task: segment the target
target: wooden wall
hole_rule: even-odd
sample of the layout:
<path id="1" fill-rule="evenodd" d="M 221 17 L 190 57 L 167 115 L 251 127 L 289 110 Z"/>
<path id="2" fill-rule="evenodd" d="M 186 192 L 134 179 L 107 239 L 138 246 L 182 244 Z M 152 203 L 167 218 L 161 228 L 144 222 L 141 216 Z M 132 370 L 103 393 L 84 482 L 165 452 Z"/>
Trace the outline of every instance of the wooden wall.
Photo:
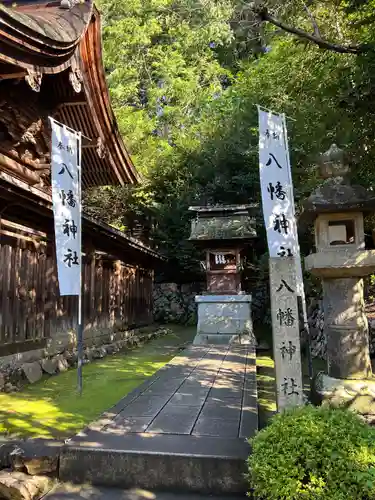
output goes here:
<path id="1" fill-rule="evenodd" d="M 44 347 L 48 340 L 65 334 L 76 328 L 77 310 L 77 297 L 60 297 L 58 291 L 57 274 L 53 248 L 47 241 L 46 234 L 2 219 L 0 233 L 0 357 L 33 349 Z M 120 260 L 109 260 L 92 250 L 84 258 L 83 281 L 83 309 L 85 328 L 85 337 L 90 336 L 91 331 L 99 332 L 106 329 L 124 329 L 152 322 L 152 294 L 153 280 L 152 271 L 128 265 Z"/>

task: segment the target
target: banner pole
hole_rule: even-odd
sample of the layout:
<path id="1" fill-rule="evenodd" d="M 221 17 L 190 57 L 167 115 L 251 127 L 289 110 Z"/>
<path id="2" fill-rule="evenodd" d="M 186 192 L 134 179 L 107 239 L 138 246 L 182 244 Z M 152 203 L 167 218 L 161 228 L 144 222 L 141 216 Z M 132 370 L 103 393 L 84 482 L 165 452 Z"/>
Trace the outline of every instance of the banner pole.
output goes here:
<path id="1" fill-rule="evenodd" d="M 78 372 L 77 370 L 78 378 L 78 391 L 79 395 L 82 395 L 83 384 L 82 383 L 82 377 L 83 355 L 83 334 L 82 311 L 82 294 L 80 293 L 78 297 L 78 323 L 77 332 L 78 354 Z"/>
<path id="2" fill-rule="evenodd" d="M 82 156 L 81 149 L 82 134 L 79 131 L 78 138 L 78 162 L 79 166 L 78 170 L 79 174 L 79 183 L 78 187 L 79 193 L 79 214 L 80 236 L 79 248 L 80 250 L 80 261 L 79 284 L 78 307 L 77 341 L 78 347 L 78 364 L 77 368 L 78 384 L 78 392 L 80 396 L 82 395 L 83 385 L 82 375 L 83 359 L 83 325 L 82 302 L 82 207 L 81 184 L 82 179 L 81 170 L 81 160 Z"/>

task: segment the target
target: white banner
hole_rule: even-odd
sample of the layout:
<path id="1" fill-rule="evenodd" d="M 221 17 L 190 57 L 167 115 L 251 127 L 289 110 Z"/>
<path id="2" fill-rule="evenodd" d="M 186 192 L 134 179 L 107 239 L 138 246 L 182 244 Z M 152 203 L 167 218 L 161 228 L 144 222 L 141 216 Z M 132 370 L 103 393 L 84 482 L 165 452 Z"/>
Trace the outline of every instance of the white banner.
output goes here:
<path id="1" fill-rule="evenodd" d="M 297 230 L 295 218 L 293 192 L 287 145 L 286 129 L 284 125 L 284 117 L 258 108 L 259 112 L 259 149 L 260 177 L 263 211 L 270 257 L 290 257 L 299 255 Z"/>
<path id="2" fill-rule="evenodd" d="M 80 295 L 81 275 L 81 174 L 80 170 L 81 146 L 81 134 L 70 129 L 50 118 L 52 129 L 51 180 L 52 178 L 52 196 L 54 215 L 56 254 L 60 295 Z"/>

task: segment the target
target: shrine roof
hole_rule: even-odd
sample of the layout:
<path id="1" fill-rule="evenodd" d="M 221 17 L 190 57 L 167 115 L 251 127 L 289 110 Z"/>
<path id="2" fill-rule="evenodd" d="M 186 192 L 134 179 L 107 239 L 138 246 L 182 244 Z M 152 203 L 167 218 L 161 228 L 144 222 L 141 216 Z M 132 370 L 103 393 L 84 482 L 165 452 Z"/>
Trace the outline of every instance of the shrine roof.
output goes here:
<path id="1" fill-rule="evenodd" d="M 0 4 L 0 80 L 20 80 L 25 79 L 32 89 L 44 95 L 51 106 L 53 117 L 74 129 L 81 131 L 86 138 L 83 151 L 83 187 L 102 185 L 116 185 L 133 184 L 139 182 L 139 176 L 120 135 L 111 105 L 102 62 L 102 51 L 100 14 L 94 6 L 92 0 L 68 0 L 74 5 L 69 8 L 62 8 L 63 2 L 58 1 L 46 2 L 36 0 L 27 2 L 21 1 L 16 4 Z"/>
<path id="2" fill-rule="evenodd" d="M 200 242 L 217 241 L 250 240 L 257 237 L 255 218 L 250 216 L 248 211 L 237 212 L 232 211 L 225 214 L 212 213 L 210 216 L 199 217 L 191 221 L 191 233 L 189 239 L 191 241 Z"/>
<path id="3" fill-rule="evenodd" d="M 44 192 L 41 197 L 38 190 L 15 179 L 4 172 L 0 171 L 0 202 L 1 214 L 14 222 L 43 233 L 51 242 L 54 235 L 53 231 L 52 204 L 50 197 Z M 168 260 L 165 256 L 142 242 L 106 224 L 91 217 L 83 211 L 82 215 L 83 237 L 93 241 L 100 241 L 100 248 L 105 249 L 107 255 L 120 252 L 127 263 L 144 266 L 152 270 L 157 265 Z"/>
<path id="4" fill-rule="evenodd" d="M 33 70 L 37 67 L 41 73 L 56 73 L 61 71 L 69 65 L 69 61 L 86 31 L 94 8 L 92 0 L 86 0 L 78 3 L 69 9 L 62 9 L 59 1 L 47 2 L 10 3 L 6 5 L 0 4 L 0 49 L 1 60 L 14 65 Z"/>

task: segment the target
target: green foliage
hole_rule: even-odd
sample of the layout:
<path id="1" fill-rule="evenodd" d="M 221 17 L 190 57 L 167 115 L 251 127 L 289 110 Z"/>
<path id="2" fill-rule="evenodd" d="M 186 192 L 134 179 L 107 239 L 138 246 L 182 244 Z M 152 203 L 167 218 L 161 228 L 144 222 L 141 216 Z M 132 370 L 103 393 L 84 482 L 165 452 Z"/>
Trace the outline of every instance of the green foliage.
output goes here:
<path id="1" fill-rule="evenodd" d="M 274 417 L 270 425 L 258 433 L 252 441 L 252 454 L 248 460 L 250 485 L 256 498 L 264 500 L 299 500 L 303 499 L 320 500 L 344 500 L 349 499 L 366 500 L 375 498 L 375 430 L 362 422 L 355 414 L 346 410 L 307 406 L 290 410 Z"/>
<path id="2" fill-rule="evenodd" d="M 128 229 L 134 221 L 154 220 L 151 230 L 153 242 L 172 259 L 173 264 L 183 271 L 195 269 L 200 256 L 188 242 L 190 216 L 187 209 L 190 204 L 259 202 L 257 103 L 292 117 L 288 122 L 294 186 L 297 207 L 319 182 L 314 164 L 317 156 L 334 142 L 347 149 L 353 160 L 354 180 L 368 186 L 375 184 L 375 100 L 375 54 L 371 52 L 360 56 L 325 51 L 270 26 L 258 26 L 248 4 L 234 0 L 128 0 L 98 0 L 105 20 L 103 33 L 105 62 L 112 99 L 119 125 L 137 168 L 143 173 L 144 183 L 133 192 L 128 188 L 105 188 L 86 196 L 87 209 L 119 228 Z M 308 3 L 310 11 L 318 23 L 322 36 L 337 43 L 367 43 L 375 40 L 374 24 L 374 1 L 350 0 L 329 0 Z M 302 5 L 291 1 L 267 0 L 268 7 L 283 21 L 311 32 L 311 22 Z M 261 240 L 257 253 L 265 252 L 264 229 L 261 222 L 258 230 Z M 313 244 L 309 233 L 301 242 L 302 251 L 308 252 Z"/>
<path id="3" fill-rule="evenodd" d="M 106 186 L 86 190 L 83 194 L 83 201 L 86 213 L 92 217 L 96 218 L 120 230 L 131 233 L 138 223 L 146 227 L 150 225 L 150 220 L 154 214 L 155 210 L 151 194 L 145 185 L 139 186 L 124 186 L 120 187 Z"/>
<path id="4" fill-rule="evenodd" d="M 212 48 L 227 43 L 232 35 L 228 23 L 231 13 L 230 1 L 205 2 L 186 0 L 132 0 L 125 2 L 117 0 L 100 0 L 99 5 L 103 10 L 105 25 L 103 34 L 108 80 L 120 130 L 127 139 L 128 145 L 139 170 L 146 173 L 155 168 L 160 160 L 169 155 L 173 147 L 181 145 L 192 140 L 185 130 L 199 121 L 201 109 L 215 94 L 221 92 L 221 80 L 226 78 L 227 72 L 218 62 Z"/>

